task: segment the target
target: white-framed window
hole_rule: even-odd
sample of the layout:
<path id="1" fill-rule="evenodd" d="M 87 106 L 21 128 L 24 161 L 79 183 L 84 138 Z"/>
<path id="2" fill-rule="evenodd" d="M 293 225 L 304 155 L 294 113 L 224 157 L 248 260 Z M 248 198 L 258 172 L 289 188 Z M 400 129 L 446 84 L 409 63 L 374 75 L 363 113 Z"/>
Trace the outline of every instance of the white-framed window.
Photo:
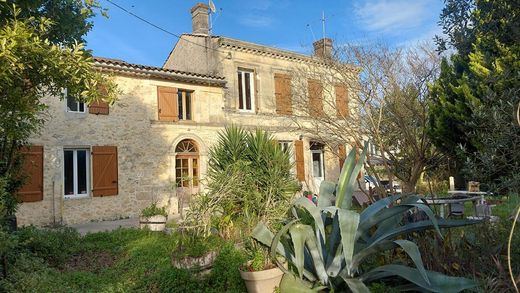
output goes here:
<path id="1" fill-rule="evenodd" d="M 254 112 L 254 71 L 245 69 L 238 69 L 238 110 L 246 112 Z"/>
<path id="2" fill-rule="evenodd" d="M 315 142 L 311 142 L 310 149 L 311 149 L 312 165 L 313 176 L 314 178 L 323 180 L 324 176 L 324 148 L 323 144 Z"/>
<path id="3" fill-rule="evenodd" d="M 192 120 L 192 95 L 193 91 L 178 89 L 178 102 L 177 100 L 178 108 L 178 116 L 179 120 Z"/>
<path id="4" fill-rule="evenodd" d="M 292 167 L 291 169 L 291 173 L 294 174 L 295 172 L 295 157 L 293 143 L 292 141 L 278 141 L 279 144 L 282 150 L 289 153 L 290 162 Z"/>
<path id="5" fill-rule="evenodd" d="M 88 196 L 89 192 L 90 172 L 90 150 L 87 148 L 66 148 L 64 151 L 64 195 L 66 198 L 81 197 Z"/>
<path id="6" fill-rule="evenodd" d="M 76 113 L 85 113 L 87 108 L 85 103 L 77 100 L 76 97 L 69 95 L 67 89 L 65 89 L 64 92 L 66 103 L 66 108 L 67 112 Z"/>

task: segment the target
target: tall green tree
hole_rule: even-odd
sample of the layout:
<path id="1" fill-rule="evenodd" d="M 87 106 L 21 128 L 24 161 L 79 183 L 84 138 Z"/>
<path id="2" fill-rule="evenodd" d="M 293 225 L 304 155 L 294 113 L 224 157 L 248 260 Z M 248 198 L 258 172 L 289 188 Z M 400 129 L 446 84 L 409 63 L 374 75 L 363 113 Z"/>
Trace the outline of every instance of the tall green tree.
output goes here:
<path id="1" fill-rule="evenodd" d="M 66 41 L 62 42 L 48 39 L 56 24 L 48 18 L 30 16 L 24 19 L 22 10 L 16 6 L 10 6 L 6 2 L 0 3 L 1 11 L 11 10 L 12 18 L 2 19 L 0 27 L 0 216 L 13 216 L 16 209 L 16 202 L 15 193 L 22 183 L 24 177 L 19 174 L 20 158 L 17 154 L 20 147 L 28 142 L 29 138 L 40 130 L 46 118 L 45 113 L 46 106 L 41 99 L 45 96 L 51 96 L 62 97 L 62 89 L 67 88 L 69 94 L 87 103 L 100 99 L 110 102 L 114 100 L 117 92 L 115 83 L 93 68 L 93 60 L 82 44 L 65 45 Z M 98 86 L 102 84 L 104 89 Z"/>
<path id="2" fill-rule="evenodd" d="M 449 39 L 458 51 L 451 58 L 451 62 L 444 60 L 440 77 L 432 86 L 432 110 L 430 134 L 437 146 L 457 160 L 467 178 L 479 180 L 500 191 L 520 190 L 515 175 L 520 173 L 518 150 L 520 139 L 519 130 L 514 126 L 515 120 L 514 116 L 515 108 L 519 101 L 520 89 L 519 73 L 520 69 L 520 46 L 518 42 L 520 38 L 520 5 L 519 1 L 496 0 L 477 0 L 468 11 L 470 24 L 466 38 Z M 467 43 L 471 43 L 471 49 L 467 51 Z M 465 14 L 460 11 L 453 14 L 458 15 Z"/>

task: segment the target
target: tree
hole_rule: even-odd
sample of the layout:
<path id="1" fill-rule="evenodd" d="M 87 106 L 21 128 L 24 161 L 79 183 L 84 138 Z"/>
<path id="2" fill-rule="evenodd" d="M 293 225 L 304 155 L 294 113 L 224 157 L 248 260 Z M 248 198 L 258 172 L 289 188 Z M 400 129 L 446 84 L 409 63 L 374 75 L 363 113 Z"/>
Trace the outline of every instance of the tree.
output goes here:
<path id="1" fill-rule="evenodd" d="M 520 20 L 520 4 L 514 1 L 496 0 L 477 0 L 471 10 L 454 12 L 459 15 L 470 13 L 471 27 L 471 34 L 467 34 L 464 38 L 452 39 L 452 44 L 459 51 L 451 57 L 451 63 L 444 61 L 440 77 L 432 87 L 432 99 L 431 136 L 436 145 L 457 161 L 467 178 L 481 181 L 490 188 L 495 188 L 499 191 L 519 191 L 516 174 L 520 173 L 518 162 L 518 145 L 520 141 L 520 134 L 518 129 L 514 127 L 514 112 L 520 98 L 520 83 L 518 79 L 520 48 L 518 41 L 520 34 L 518 27 Z M 466 50 L 468 42 L 472 45 Z"/>
<path id="2" fill-rule="evenodd" d="M 306 116 L 305 120 L 298 116 L 293 120 L 299 129 L 328 143 L 332 150 L 339 143 L 360 147 L 363 140 L 369 140 L 381 154 L 379 157 L 373 155 L 367 160 L 366 169 L 373 175 L 378 176 L 377 165 L 381 166 L 389 179 L 397 178 L 403 182 L 405 192 L 415 191 L 415 185 L 424 171 L 437 165 L 441 157 L 426 133 L 429 116 L 428 91 L 427 83 L 436 79 L 438 72 L 439 58 L 432 48 L 425 45 L 406 50 L 402 49 L 391 49 L 383 45 L 375 46 L 345 46 L 335 53 L 336 59 L 332 60 L 325 66 L 310 65 L 298 74 L 293 104 L 300 116 Z M 309 77 L 318 78 L 322 85 L 324 106 L 323 112 L 317 115 L 310 106 L 305 81 Z M 349 112 L 345 115 L 338 115 L 340 105 L 335 99 L 339 87 L 346 87 L 350 93 Z M 328 70 L 328 75 L 322 72 Z"/>
<path id="3" fill-rule="evenodd" d="M 46 38 L 54 25 L 49 19 L 32 17 L 24 18 L 19 18 L 22 12 L 18 7 L 12 6 L 12 19 L 3 20 L 0 29 L 0 177 L 1 181 L 0 200 L 0 211 L 5 216 L 13 216 L 16 208 L 15 192 L 23 183 L 23 176 L 19 175 L 20 157 L 17 152 L 21 146 L 27 143 L 29 138 L 38 132 L 46 118 L 44 111 L 46 107 L 41 100 L 46 95 L 62 97 L 62 89 L 67 88 L 69 94 L 89 103 L 101 99 L 110 102 L 114 101 L 117 92 L 115 83 L 94 69 L 92 58 L 81 43 L 70 46 L 54 44 Z M 7 4 L 0 4 L 3 10 L 7 9 L 3 6 Z"/>

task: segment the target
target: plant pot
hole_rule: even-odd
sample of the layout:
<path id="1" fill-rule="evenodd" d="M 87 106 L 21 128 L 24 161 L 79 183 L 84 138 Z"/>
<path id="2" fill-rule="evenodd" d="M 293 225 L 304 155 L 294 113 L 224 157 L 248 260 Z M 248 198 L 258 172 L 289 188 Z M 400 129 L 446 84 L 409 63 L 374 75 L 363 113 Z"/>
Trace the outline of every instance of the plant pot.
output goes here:
<path id="1" fill-rule="evenodd" d="M 241 271 L 240 272 L 242 278 L 245 282 L 247 289 L 248 293 L 270 293 L 275 291 L 275 288 L 279 286 L 283 275 L 283 273 L 277 266 L 276 268 L 260 271 L 255 272 Z"/>
<path id="2" fill-rule="evenodd" d="M 152 231 L 161 231 L 165 230 L 167 217 L 166 216 L 158 215 L 154 215 L 156 216 L 146 217 L 140 217 L 140 228 L 142 229 L 147 228 Z"/>

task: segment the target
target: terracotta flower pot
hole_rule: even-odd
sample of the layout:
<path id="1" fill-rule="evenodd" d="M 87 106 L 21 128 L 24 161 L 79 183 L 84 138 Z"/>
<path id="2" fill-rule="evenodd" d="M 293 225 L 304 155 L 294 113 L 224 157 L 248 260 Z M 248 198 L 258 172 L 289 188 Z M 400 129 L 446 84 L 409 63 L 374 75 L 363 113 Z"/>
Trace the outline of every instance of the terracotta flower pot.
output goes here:
<path id="1" fill-rule="evenodd" d="M 279 286 L 283 275 L 283 272 L 277 267 L 275 268 L 261 271 L 251 272 L 241 270 L 240 273 L 242 278 L 245 282 L 247 289 L 248 293 L 267 293 L 274 292 L 276 287 Z"/>
<path id="2" fill-rule="evenodd" d="M 167 218 L 165 216 L 159 215 L 154 215 L 156 216 L 146 217 L 140 217 L 140 227 L 141 229 L 146 228 L 150 229 L 152 231 L 162 231 L 164 230 L 166 226 L 166 222 Z"/>

